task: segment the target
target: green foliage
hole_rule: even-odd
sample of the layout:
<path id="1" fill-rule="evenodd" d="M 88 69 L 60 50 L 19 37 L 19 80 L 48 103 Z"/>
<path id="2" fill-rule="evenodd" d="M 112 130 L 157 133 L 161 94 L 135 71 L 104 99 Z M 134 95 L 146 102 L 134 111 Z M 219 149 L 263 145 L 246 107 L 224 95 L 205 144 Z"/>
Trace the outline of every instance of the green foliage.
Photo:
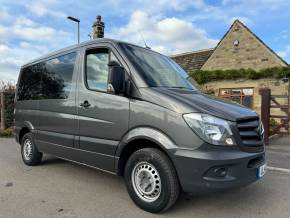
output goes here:
<path id="1" fill-rule="evenodd" d="M 257 80 L 257 79 L 270 78 L 280 79 L 286 77 L 290 77 L 290 67 L 272 67 L 274 68 L 269 68 L 258 71 L 251 69 L 228 70 L 221 70 L 207 71 L 199 70 L 190 72 L 189 75 L 199 84 L 204 84 L 208 82 L 214 81 L 225 80 L 246 79 Z"/>
<path id="2" fill-rule="evenodd" d="M 8 128 L 4 130 L 0 130 L 0 137 L 12 137 L 14 134 L 14 132 L 12 128 Z"/>
<path id="3" fill-rule="evenodd" d="M 271 118 L 269 122 L 269 134 L 272 135 L 274 134 L 274 130 L 278 127 L 279 123 L 279 121 L 278 123 L 275 119 Z"/>
<path id="4" fill-rule="evenodd" d="M 13 116 L 14 108 L 14 97 L 15 95 L 11 93 L 6 93 L 5 96 L 5 125 L 8 129 L 8 127 L 12 127 L 13 125 L 13 118 L 14 114 Z"/>

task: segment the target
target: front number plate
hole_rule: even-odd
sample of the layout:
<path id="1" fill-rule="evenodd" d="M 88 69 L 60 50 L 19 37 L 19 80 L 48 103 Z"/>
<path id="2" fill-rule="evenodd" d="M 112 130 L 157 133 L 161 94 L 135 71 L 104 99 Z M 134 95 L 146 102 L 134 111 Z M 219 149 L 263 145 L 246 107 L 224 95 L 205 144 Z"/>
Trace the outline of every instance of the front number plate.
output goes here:
<path id="1" fill-rule="evenodd" d="M 261 166 L 257 169 L 257 177 L 260 178 L 261 178 L 265 175 L 266 171 L 266 164 L 265 164 Z"/>

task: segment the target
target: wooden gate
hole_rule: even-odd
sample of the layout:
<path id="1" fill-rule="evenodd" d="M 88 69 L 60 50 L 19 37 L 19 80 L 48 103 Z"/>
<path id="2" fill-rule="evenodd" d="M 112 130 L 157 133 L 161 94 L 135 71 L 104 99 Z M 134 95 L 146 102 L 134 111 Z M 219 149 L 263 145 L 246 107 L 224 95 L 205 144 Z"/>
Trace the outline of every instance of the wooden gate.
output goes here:
<path id="1" fill-rule="evenodd" d="M 289 126 L 290 120 L 290 87 L 289 85 L 289 90 L 288 95 L 271 95 L 271 90 L 268 88 L 264 88 L 260 89 L 260 94 L 262 98 L 261 107 L 261 119 L 264 126 L 265 131 L 264 136 L 265 144 L 269 145 L 269 136 L 275 134 L 290 134 L 290 124 Z M 273 126 L 270 132 L 270 123 L 271 119 L 276 125 Z M 274 114 L 272 109 L 274 109 L 280 111 L 279 116 L 278 114 Z M 281 103 L 281 99 L 283 102 L 285 103 Z"/>

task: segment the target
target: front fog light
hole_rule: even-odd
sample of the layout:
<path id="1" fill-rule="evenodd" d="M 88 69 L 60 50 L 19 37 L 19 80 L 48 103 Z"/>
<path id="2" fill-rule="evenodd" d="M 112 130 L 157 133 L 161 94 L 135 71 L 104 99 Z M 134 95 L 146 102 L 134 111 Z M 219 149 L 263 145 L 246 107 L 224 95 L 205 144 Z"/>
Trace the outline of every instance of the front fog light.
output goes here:
<path id="1" fill-rule="evenodd" d="M 215 176 L 218 177 L 225 177 L 227 174 L 227 168 L 223 167 L 219 167 L 219 168 L 214 169 Z"/>
<path id="2" fill-rule="evenodd" d="M 233 139 L 231 138 L 226 138 L 225 141 L 226 144 L 229 145 L 233 145 L 234 143 Z"/>

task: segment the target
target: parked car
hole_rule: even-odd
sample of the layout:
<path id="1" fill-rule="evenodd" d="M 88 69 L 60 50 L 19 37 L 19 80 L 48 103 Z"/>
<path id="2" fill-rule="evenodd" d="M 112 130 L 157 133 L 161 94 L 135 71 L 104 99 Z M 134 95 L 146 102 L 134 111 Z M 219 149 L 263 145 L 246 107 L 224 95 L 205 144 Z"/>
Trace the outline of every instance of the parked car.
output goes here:
<path id="1" fill-rule="evenodd" d="M 82 164 L 124 177 L 129 194 L 136 205 L 149 212 L 156 213 L 169 209 L 176 201 L 181 191 L 188 193 L 209 192 L 243 186 L 247 185 L 261 178 L 265 172 L 265 151 L 263 141 L 263 127 L 256 113 L 244 107 L 207 96 L 201 93 L 195 85 L 189 81 L 187 73 L 169 58 L 152 50 L 123 42 L 107 39 L 97 39 L 58 51 L 30 62 L 22 67 L 17 87 L 15 115 L 16 140 L 21 146 L 21 152 L 24 163 L 28 165 L 36 165 L 40 163 L 44 153 Z"/>

